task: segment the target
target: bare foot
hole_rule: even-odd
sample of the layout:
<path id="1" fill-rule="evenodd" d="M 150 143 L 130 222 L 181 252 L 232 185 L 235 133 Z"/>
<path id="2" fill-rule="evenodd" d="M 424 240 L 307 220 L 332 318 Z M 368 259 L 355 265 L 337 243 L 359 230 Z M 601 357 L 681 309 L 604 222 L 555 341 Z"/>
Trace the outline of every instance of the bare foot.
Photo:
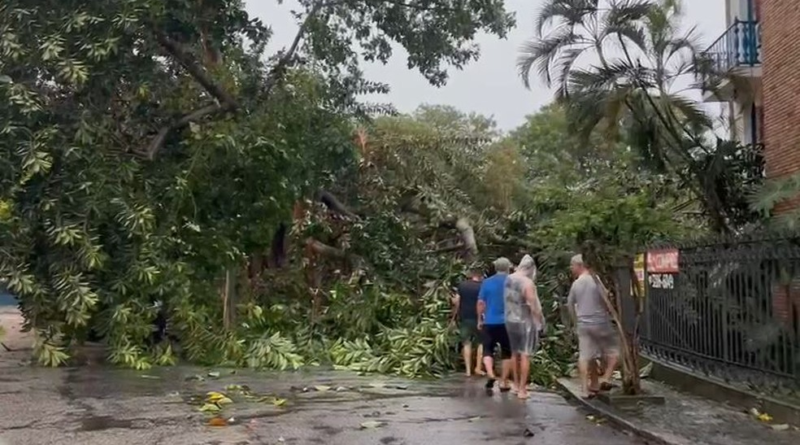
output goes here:
<path id="1" fill-rule="evenodd" d="M 481 369 L 476 368 L 473 373 L 477 376 L 485 376 L 486 374 L 486 372 Z"/>
<path id="2" fill-rule="evenodd" d="M 521 399 L 527 399 L 529 398 L 529 394 L 527 390 L 526 389 L 522 389 L 524 390 L 519 391 L 517 395 L 518 398 Z"/>

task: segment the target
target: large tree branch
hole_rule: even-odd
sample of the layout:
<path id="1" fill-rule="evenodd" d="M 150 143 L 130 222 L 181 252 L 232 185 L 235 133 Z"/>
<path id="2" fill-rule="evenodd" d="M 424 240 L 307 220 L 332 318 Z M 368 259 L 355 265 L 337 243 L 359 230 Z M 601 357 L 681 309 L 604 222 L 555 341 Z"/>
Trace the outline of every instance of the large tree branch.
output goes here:
<path id="1" fill-rule="evenodd" d="M 309 250 L 315 254 L 323 257 L 341 259 L 345 259 L 347 255 L 344 250 L 328 245 L 310 237 L 306 239 L 306 246 Z"/>
<path id="2" fill-rule="evenodd" d="M 178 43 L 167 36 L 163 31 L 156 29 L 154 33 L 158 42 L 203 88 L 207 93 L 216 99 L 217 103 L 210 104 L 188 113 L 168 124 L 162 126 L 148 146 L 144 154 L 146 158 L 152 160 L 165 143 L 167 137 L 170 133 L 198 120 L 216 113 L 235 110 L 240 106 L 233 96 L 211 78 L 202 65 L 197 62 L 195 58 Z"/>
<path id="3" fill-rule="evenodd" d="M 358 215 L 352 211 L 332 194 L 325 190 L 320 190 L 317 196 L 318 200 L 324 204 L 328 210 L 347 217 L 355 219 L 360 219 L 359 215 Z"/>
<path id="4" fill-rule="evenodd" d="M 438 254 L 452 252 L 460 251 L 464 249 L 465 245 L 461 242 L 457 242 L 454 244 L 438 248 L 429 252 L 429 253 L 434 254 Z"/>
<path id="5" fill-rule="evenodd" d="M 462 217 L 456 223 L 456 227 L 459 233 L 460 239 L 462 240 L 467 256 L 471 258 L 478 254 L 478 249 L 473 228 L 467 219 Z"/>
<path id="6" fill-rule="evenodd" d="M 202 107 L 183 116 L 171 123 L 162 127 L 148 146 L 144 155 L 151 161 L 163 146 L 167 136 L 172 132 L 204 117 L 221 112 L 234 111 L 238 109 L 239 105 L 235 98 L 211 78 L 202 65 L 197 62 L 195 58 L 178 43 L 170 38 L 161 30 L 156 29 L 155 34 L 157 41 L 204 89 L 220 103 Z M 265 95 L 268 98 L 273 88 L 280 80 L 291 63 L 312 19 L 325 4 L 321 1 L 317 1 L 310 10 L 289 48 L 280 58 L 266 82 Z"/>
<path id="7" fill-rule="evenodd" d="M 298 30 L 289 48 L 281 56 L 276 64 L 273 68 L 267 82 L 264 92 L 266 98 L 268 98 L 274 86 L 281 80 L 287 69 L 290 66 L 302 40 L 311 22 L 322 8 L 327 5 L 323 1 L 317 0 L 308 13 L 305 19 Z"/>
<path id="8" fill-rule="evenodd" d="M 171 39 L 160 29 L 155 31 L 157 41 L 172 57 L 176 59 L 183 68 L 211 95 L 219 101 L 223 108 L 230 109 L 234 109 L 238 108 L 238 103 L 225 89 L 211 79 L 204 67 L 199 64 L 191 54 L 187 51 L 177 42 Z"/>
<path id="9" fill-rule="evenodd" d="M 156 154 L 163 146 L 166 139 L 170 132 L 181 128 L 206 116 L 220 112 L 223 108 L 217 103 L 212 103 L 183 116 L 169 124 L 162 127 L 152 140 L 143 154 L 148 160 L 152 160 Z"/>

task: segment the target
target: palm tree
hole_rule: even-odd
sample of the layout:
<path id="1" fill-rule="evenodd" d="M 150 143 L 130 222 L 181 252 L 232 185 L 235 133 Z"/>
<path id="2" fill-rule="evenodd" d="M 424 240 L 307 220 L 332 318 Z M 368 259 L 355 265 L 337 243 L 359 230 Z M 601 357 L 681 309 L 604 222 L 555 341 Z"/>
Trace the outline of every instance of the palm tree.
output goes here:
<path id="1" fill-rule="evenodd" d="M 695 29 L 680 32 L 681 4 L 679 0 L 549 0 L 540 12 L 537 22 L 537 38 L 523 46 L 518 62 L 519 72 L 526 86 L 530 86 L 531 71 L 535 66 L 547 85 L 556 87 L 556 98 L 564 103 L 571 123 L 580 134 L 586 136 L 599 129 L 612 136 L 624 135 L 648 167 L 658 172 L 675 175 L 694 192 L 709 217 L 713 230 L 730 233 L 738 223 L 737 218 L 751 218 L 752 214 L 739 208 L 747 203 L 742 199 L 726 200 L 728 196 L 745 196 L 742 192 L 727 190 L 734 182 L 726 165 L 744 149 L 739 145 L 713 138 L 714 123 L 697 102 L 687 97 L 685 91 L 699 87 L 693 80 L 704 65 Z M 705 169 L 715 165 L 713 176 Z M 689 79 L 689 87 L 679 87 Z"/>
<path id="2" fill-rule="evenodd" d="M 536 21 L 537 38 L 523 45 L 518 64 L 519 72 L 526 87 L 530 87 L 530 72 L 535 66 L 549 87 L 557 86 L 556 97 L 561 100 L 569 95 L 569 84 L 570 76 L 581 58 L 592 57 L 598 59 L 600 67 L 608 67 L 607 54 L 610 42 L 629 32 L 632 25 L 643 21 L 652 5 L 648 1 L 625 2 L 612 2 L 608 6 L 597 0 L 549 0 L 541 9 Z"/>
<path id="3" fill-rule="evenodd" d="M 523 46 L 518 63 L 519 72 L 526 86 L 530 86 L 531 71 L 535 68 L 548 86 L 556 88 L 556 98 L 565 107 L 570 124 L 585 138 L 599 130 L 616 137 L 622 136 L 639 154 L 648 169 L 676 177 L 693 191 L 717 231 L 730 232 L 735 208 L 744 203 L 743 194 L 730 192 L 738 181 L 729 170 L 742 156 L 741 145 L 713 138 L 713 123 L 697 102 L 688 98 L 679 86 L 682 79 L 695 78 L 702 61 L 694 28 L 684 33 L 679 30 L 680 0 L 548 0 L 537 18 L 537 38 Z M 639 393 L 637 331 L 641 305 L 637 304 L 637 325 L 629 337 L 620 329 L 623 342 L 623 389 L 630 394 Z M 619 287 L 614 278 L 615 260 L 595 262 L 594 267 L 609 285 L 619 307 Z M 600 258 L 596 253 L 586 252 L 588 258 Z"/>

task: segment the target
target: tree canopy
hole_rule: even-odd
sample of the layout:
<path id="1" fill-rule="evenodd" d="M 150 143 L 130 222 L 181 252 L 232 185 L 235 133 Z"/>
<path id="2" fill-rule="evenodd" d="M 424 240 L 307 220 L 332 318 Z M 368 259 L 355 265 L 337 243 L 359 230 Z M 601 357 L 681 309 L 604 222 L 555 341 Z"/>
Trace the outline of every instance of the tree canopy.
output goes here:
<path id="1" fill-rule="evenodd" d="M 412 376 L 442 375 L 456 363 L 453 331 L 447 324 L 450 291 L 468 267 L 486 267 L 495 257 L 533 254 L 543 273 L 539 284 L 549 320 L 548 340 L 536 358 L 536 380 L 545 383 L 568 370 L 573 350 L 558 309 L 567 284 L 567 259 L 588 242 L 603 244 L 605 254 L 627 255 L 653 240 L 679 237 L 698 227 L 738 224 L 744 189 L 735 178 L 757 176 L 757 165 L 742 161 L 740 145 L 707 142 L 694 106 L 667 90 L 669 71 L 656 69 L 675 39 L 667 2 L 620 2 L 618 11 L 601 12 L 597 2 L 551 1 L 544 6 L 541 22 L 563 21 L 555 34 L 534 44 L 522 67 L 524 72 L 536 63 L 554 73 L 558 59 L 575 60 L 578 51 L 598 49 L 573 35 L 576 28 L 603 15 L 603 38 L 638 46 L 639 59 L 605 57 L 587 69 L 564 64 L 556 77 L 563 97 L 528 118 L 518 129 L 504 133 L 490 117 L 439 105 L 424 105 L 406 115 L 360 101 L 362 93 L 385 93 L 390 87 L 364 78 L 359 61 L 388 61 L 394 43 L 406 49 L 409 65 L 438 87 L 447 80 L 447 69 L 464 67 L 480 53 L 473 40 L 480 31 L 504 37 L 515 21 L 500 1 L 399 2 L 390 0 L 300 1 L 297 37 L 274 55 L 264 53 L 271 36 L 268 25 L 247 15 L 240 0 L 27 1 L 9 0 L 0 5 L 0 279 L 19 299 L 28 327 L 36 332 L 35 354 L 41 364 L 61 366 L 86 339 L 103 339 L 111 362 L 139 369 L 183 358 L 200 363 L 284 369 L 314 363 Z M 166 335 L 153 335 L 153 324 L 167 324 Z"/>

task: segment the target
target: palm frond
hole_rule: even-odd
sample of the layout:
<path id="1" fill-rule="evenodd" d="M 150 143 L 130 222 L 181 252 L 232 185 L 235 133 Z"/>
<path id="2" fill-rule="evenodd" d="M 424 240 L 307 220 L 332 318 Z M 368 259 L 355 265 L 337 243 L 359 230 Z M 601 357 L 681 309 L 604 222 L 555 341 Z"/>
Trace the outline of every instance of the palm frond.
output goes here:
<path id="1" fill-rule="evenodd" d="M 644 25 L 647 23 L 647 18 L 651 15 L 652 11 L 658 7 L 653 1 L 647 0 L 617 0 L 612 2 L 612 7 L 604 17 L 604 31 L 601 37 L 604 40 L 612 36 L 617 36 L 621 44 L 625 45 L 624 39 L 631 42 L 642 52 L 647 52 L 647 30 Z"/>
<path id="2" fill-rule="evenodd" d="M 646 19 L 659 5 L 651 0 L 616 0 L 612 2 L 611 7 L 605 17 L 604 22 L 606 26 L 619 26 L 642 21 Z"/>
<path id="3" fill-rule="evenodd" d="M 549 0 L 540 10 L 537 16 L 535 27 L 538 36 L 541 37 L 545 27 L 555 22 L 559 22 L 563 25 L 571 29 L 580 24 L 586 21 L 586 19 L 597 14 L 598 8 L 598 0 Z"/>
<path id="4" fill-rule="evenodd" d="M 665 51 L 664 58 L 667 59 L 671 58 L 681 51 L 688 51 L 690 54 L 695 55 L 701 52 L 700 47 L 701 43 L 700 38 L 694 27 L 682 36 L 666 39 Z"/>
<path id="5" fill-rule="evenodd" d="M 604 90 L 585 90 L 571 94 L 568 101 L 564 101 L 564 107 L 568 122 L 569 129 L 577 135 L 582 141 L 588 141 L 594 130 L 598 127 L 605 117 L 603 104 L 606 103 L 606 98 L 609 92 Z"/>
<path id="6" fill-rule="evenodd" d="M 570 28 L 561 28 L 544 39 L 537 39 L 523 44 L 517 62 L 518 72 L 526 88 L 530 88 L 530 73 L 535 65 L 538 73 L 549 87 L 553 84 L 554 75 L 552 71 L 554 63 L 561 57 L 565 56 L 569 58 L 572 54 L 571 50 L 584 50 L 590 46 L 590 42 L 584 37 L 575 33 Z M 556 75 L 558 79 L 563 79 L 566 75 L 562 71 Z M 571 64 L 566 67 L 571 69 Z M 565 50 L 570 52 L 564 54 Z"/>
<path id="7" fill-rule="evenodd" d="M 700 104 L 693 100 L 684 96 L 674 94 L 670 94 L 659 98 L 666 104 L 665 109 L 670 111 L 673 116 L 678 120 L 678 125 L 685 127 L 689 127 L 700 130 L 703 129 L 711 130 L 713 126 L 712 120 L 706 112 L 702 108 Z"/>
<path id="8" fill-rule="evenodd" d="M 620 39 L 626 39 L 631 42 L 642 52 L 646 52 L 648 43 L 645 29 L 640 25 L 633 23 L 624 24 L 609 26 L 605 27 L 602 38 L 605 39 L 612 36 L 616 36 Z"/>
<path id="9" fill-rule="evenodd" d="M 656 172 L 665 172 L 667 169 L 667 157 L 668 150 L 664 143 L 663 129 L 655 116 L 651 114 L 650 115 L 632 112 L 625 127 L 627 139 L 631 146 L 636 149 L 643 164 L 648 168 Z"/>
<path id="10" fill-rule="evenodd" d="M 574 70 L 571 74 L 569 80 L 569 86 L 571 91 L 593 91 L 598 90 L 609 91 L 621 85 L 629 85 L 638 79 L 644 79 L 650 76 L 644 74 L 649 70 L 645 67 L 639 66 L 631 66 L 627 61 L 619 60 L 605 66 L 593 66 L 586 69 Z"/>
<path id="11" fill-rule="evenodd" d="M 748 198 L 753 210 L 766 216 L 780 203 L 795 198 L 800 192 L 800 174 L 795 174 L 788 177 L 766 181 L 763 186 L 751 192 Z"/>
<path id="12" fill-rule="evenodd" d="M 586 48 L 570 48 L 563 51 L 556 63 L 557 81 L 558 85 L 555 96 L 558 100 L 569 96 L 569 78 L 577 60 L 584 52 Z"/>
<path id="13" fill-rule="evenodd" d="M 609 137 L 618 137 L 620 132 L 620 126 L 629 112 L 629 98 L 635 91 L 635 86 L 630 86 L 618 88 L 611 91 L 606 97 L 604 105 L 604 119 L 606 123 L 606 132 Z"/>

